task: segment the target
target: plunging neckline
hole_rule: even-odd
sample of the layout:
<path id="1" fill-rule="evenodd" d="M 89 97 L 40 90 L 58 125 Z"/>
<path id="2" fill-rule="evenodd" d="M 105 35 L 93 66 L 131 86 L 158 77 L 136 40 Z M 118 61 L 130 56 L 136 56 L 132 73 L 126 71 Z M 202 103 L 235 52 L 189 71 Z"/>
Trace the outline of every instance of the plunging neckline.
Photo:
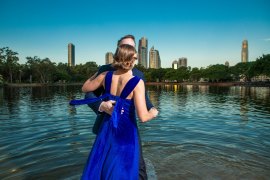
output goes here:
<path id="1" fill-rule="evenodd" d="M 105 92 L 111 95 L 112 96 L 125 99 L 129 100 L 133 100 L 131 99 L 133 98 L 127 99 L 127 97 L 131 92 L 130 93 L 129 91 L 129 87 L 130 89 L 129 84 L 132 84 L 133 79 L 137 76 L 133 76 L 127 81 L 122 90 L 120 93 L 120 95 L 116 95 L 111 93 L 111 89 L 112 79 L 114 75 L 115 75 L 113 71 L 109 71 L 106 75 L 105 80 Z M 129 92 L 129 93 L 127 95 L 127 92 Z M 124 94 L 125 92 L 126 94 Z"/>

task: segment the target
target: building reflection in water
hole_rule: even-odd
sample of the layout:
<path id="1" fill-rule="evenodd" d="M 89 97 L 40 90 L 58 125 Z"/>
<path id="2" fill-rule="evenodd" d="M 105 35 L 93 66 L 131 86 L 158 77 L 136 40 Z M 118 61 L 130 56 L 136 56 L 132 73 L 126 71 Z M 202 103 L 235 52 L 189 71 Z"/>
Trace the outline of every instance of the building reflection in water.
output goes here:
<path id="1" fill-rule="evenodd" d="M 186 85 L 164 84 L 166 85 L 162 85 L 152 86 L 151 85 L 147 86 L 147 87 L 149 98 L 155 107 L 156 106 L 157 106 L 161 108 L 160 106 L 163 106 L 165 104 L 159 104 L 166 102 L 178 106 L 174 108 L 180 109 L 186 106 L 188 95 L 191 91 L 192 92 L 193 87 L 192 86 L 188 86 L 188 89 Z"/>
<path id="2" fill-rule="evenodd" d="M 240 101 L 240 113 L 241 119 L 243 122 L 247 122 L 248 120 L 248 102 L 247 98 L 242 98 Z"/>
<path id="3" fill-rule="evenodd" d="M 203 85 L 198 85 L 199 89 L 200 92 L 203 93 L 208 93 L 209 91 L 209 86 Z"/>
<path id="4" fill-rule="evenodd" d="M 165 89 L 166 92 L 170 92 L 179 93 L 183 87 L 182 85 L 172 84 L 174 85 L 166 84 L 161 87 L 163 87 L 162 90 L 164 91 Z"/>
<path id="5" fill-rule="evenodd" d="M 0 87 L 0 105 L 2 105 L 4 101 L 4 91 L 2 87 Z"/>
<path id="6" fill-rule="evenodd" d="M 161 90 L 162 90 L 161 86 L 157 86 L 159 85 L 155 86 L 149 86 L 145 87 L 147 88 L 147 91 L 149 99 L 152 103 L 154 107 L 158 108 L 160 105 L 160 100 Z"/>
<path id="7" fill-rule="evenodd" d="M 165 87 L 163 89 L 167 92 L 168 92 L 172 91 L 173 87 L 172 89 L 173 85 L 166 84 L 162 87 Z"/>
<path id="8" fill-rule="evenodd" d="M 248 121 L 248 110 L 249 112 L 248 104 L 248 100 L 251 94 L 255 95 L 257 93 L 255 92 L 251 93 L 250 88 L 251 87 L 245 87 L 241 86 L 239 87 L 240 89 L 240 93 L 239 91 L 240 97 L 241 99 L 239 100 L 240 104 L 240 112 L 241 120 L 245 123 L 249 122 Z"/>
<path id="9" fill-rule="evenodd" d="M 240 106 L 240 115 L 242 120 L 244 121 L 248 121 L 249 106 L 251 102 L 255 104 L 257 104 L 257 106 L 253 106 L 256 108 L 257 107 L 263 108 L 263 110 L 268 110 L 270 114 L 270 108 L 269 110 L 270 104 L 270 88 L 266 87 L 250 87 L 240 86 L 238 87 L 232 87 L 233 93 L 237 95 L 238 93 L 240 100 L 239 98 Z"/>
<path id="10" fill-rule="evenodd" d="M 192 92 L 193 90 L 193 85 L 186 85 L 186 88 L 188 92 Z"/>
<path id="11" fill-rule="evenodd" d="M 174 92 L 178 92 L 179 86 L 180 85 L 173 85 L 173 90 Z"/>

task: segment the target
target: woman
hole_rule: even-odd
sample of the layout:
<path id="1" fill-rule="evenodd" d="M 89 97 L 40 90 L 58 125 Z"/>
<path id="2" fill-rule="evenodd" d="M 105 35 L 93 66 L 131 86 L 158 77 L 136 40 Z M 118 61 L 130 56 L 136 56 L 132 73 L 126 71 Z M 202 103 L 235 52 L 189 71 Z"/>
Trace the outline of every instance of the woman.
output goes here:
<path id="1" fill-rule="evenodd" d="M 82 179 L 133 179 L 138 179 L 139 175 L 139 150 L 138 133 L 135 109 L 141 121 L 145 122 L 150 120 L 157 116 L 158 112 L 155 108 L 148 111 L 146 107 L 145 96 L 145 89 L 144 82 L 136 76 L 133 76 L 131 71 L 137 58 L 136 50 L 132 45 L 123 44 L 118 47 L 114 55 L 114 60 L 113 65 L 116 71 L 104 72 L 95 78 L 91 78 L 85 82 L 82 88 L 83 92 L 93 91 L 103 85 L 105 89 L 105 93 L 102 97 L 108 100 L 116 101 L 112 115 L 107 115 L 104 117 L 104 121 L 93 146 L 83 173 Z"/>

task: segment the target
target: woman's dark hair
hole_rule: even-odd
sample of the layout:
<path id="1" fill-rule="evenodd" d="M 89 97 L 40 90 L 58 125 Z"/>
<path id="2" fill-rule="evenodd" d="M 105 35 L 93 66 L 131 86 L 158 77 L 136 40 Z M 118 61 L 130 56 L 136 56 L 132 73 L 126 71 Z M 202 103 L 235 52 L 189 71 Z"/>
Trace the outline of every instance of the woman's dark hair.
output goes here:
<path id="1" fill-rule="evenodd" d="M 120 45 L 121 41 L 125 39 L 130 39 L 128 38 L 133 39 L 134 43 L 135 41 L 135 37 L 132 35 L 126 35 L 124 36 L 118 40 L 117 45 L 118 47 Z"/>
<path id="2" fill-rule="evenodd" d="M 133 56 L 137 53 L 135 48 L 133 46 L 125 44 L 121 44 L 123 45 L 118 46 L 115 53 L 113 57 L 114 59 L 112 66 L 117 69 L 129 70 L 133 68 L 134 61 L 137 59 Z"/>

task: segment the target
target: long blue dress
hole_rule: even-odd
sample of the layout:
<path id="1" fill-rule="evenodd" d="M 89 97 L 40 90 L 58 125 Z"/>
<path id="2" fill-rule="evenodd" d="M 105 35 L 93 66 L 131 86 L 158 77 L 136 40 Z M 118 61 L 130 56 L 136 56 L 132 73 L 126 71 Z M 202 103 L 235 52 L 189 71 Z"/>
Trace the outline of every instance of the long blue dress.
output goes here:
<path id="1" fill-rule="evenodd" d="M 132 180 L 139 180 L 139 147 L 138 130 L 136 120 L 135 108 L 133 99 L 126 99 L 136 86 L 140 80 L 136 75 L 128 81 L 121 93 L 120 96 L 115 96 L 110 93 L 113 72 L 111 71 L 107 73 L 105 80 L 105 94 L 100 98 L 103 100 L 115 100 L 116 102 L 112 116 L 106 114 L 102 125 L 96 138 L 83 172 L 81 179 L 99 180 L 100 179 L 121 180 L 125 179 Z"/>

